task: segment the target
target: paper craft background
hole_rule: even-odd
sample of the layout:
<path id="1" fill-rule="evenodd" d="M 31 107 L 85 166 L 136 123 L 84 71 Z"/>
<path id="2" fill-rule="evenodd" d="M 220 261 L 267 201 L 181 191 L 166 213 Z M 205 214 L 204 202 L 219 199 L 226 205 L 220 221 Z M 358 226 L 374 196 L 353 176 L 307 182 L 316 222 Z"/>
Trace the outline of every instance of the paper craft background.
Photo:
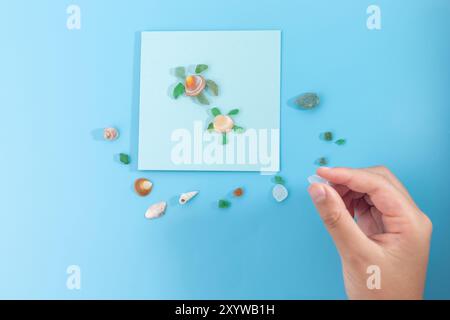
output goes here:
<path id="1" fill-rule="evenodd" d="M 1 155 L 0 160 L 0 298 L 345 298 L 338 255 L 306 193 L 306 177 L 315 171 L 314 160 L 323 155 L 330 157 L 331 165 L 365 166 L 377 164 L 387 164 L 406 184 L 417 202 L 435 223 L 426 293 L 427 298 L 450 298 L 450 267 L 449 140 L 450 26 L 450 2 L 446 0 L 420 1 L 349 1 L 276 1 L 260 0 L 238 1 L 48 1 L 5 1 L 0 12 L 0 32 L 2 43 L 0 54 Z M 237 30 L 241 29 L 282 29 L 281 172 L 291 193 L 287 202 L 276 204 L 270 196 L 271 178 L 255 173 L 138 173 L 136 169 L 139 69 L 139 30 Z M 166 199 L 172 201 L 178 192 L 200 189 L 201 194 L 186 207 L 170 206 L 165 217 L 156 222 L 143 219 L 144 211 L 151 202 Z M 323 97 L 320 108 L 311 112 L 302 112 L 286 106 L 286 101 L 294 95 L 309 90 L 316 91 Z M 92 130 L 114 124 L 121 130 L 121 139 L 114 143 L 97 142 L 91 135 Z M 227 211 L 215 209 L 215 200 L 226 196 L 235 186 L 244 186 L 248 192 Z M 366 29 L 366 7 L 374 3 L 382 8 L 382 28 L 379 32 Z M 66 30 L 66 7 L 72 3 L 80 5 L 83 27 L 78 31 Z M 82 290 L 73 292 L 66 288 L 66 267 L 73 264 L 80 265 L 82 274 Z M 150 177 L 155 189 L 149 198 L 139 198 L 132 191 L 133 180 L 141 176 Z M 319 141 L 318 133 L 332 129 L 337 136 L 347 138 L 348 145 L 341 147 Z M 120 152 L 130 152 L 134 161 L 130 167 L 121 166 L 113 157 Z"/>

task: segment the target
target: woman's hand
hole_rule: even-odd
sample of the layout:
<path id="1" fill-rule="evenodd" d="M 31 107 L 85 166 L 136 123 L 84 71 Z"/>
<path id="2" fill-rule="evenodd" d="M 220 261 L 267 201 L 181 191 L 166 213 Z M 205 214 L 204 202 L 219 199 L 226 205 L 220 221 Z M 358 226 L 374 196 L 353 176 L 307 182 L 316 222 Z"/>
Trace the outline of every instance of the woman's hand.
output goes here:
<path id="1" fill-rule="evenodd" d="M 340 168 L 318 168 L 317 174 L 330 182 L 332 186 L 321 183 L 313 183 L 308 190 L 318 211 L 335 243 L 341 257 L 346 291 L 349 299 L 422 299 L 424 289 L 432 228 L 431 220 L 418 208 L 405 188 L 389 170 L 382 166 L 362 169 Z M 377 289 L 367 285 L 371 270 L 380 270 L 381 288 Z"/>

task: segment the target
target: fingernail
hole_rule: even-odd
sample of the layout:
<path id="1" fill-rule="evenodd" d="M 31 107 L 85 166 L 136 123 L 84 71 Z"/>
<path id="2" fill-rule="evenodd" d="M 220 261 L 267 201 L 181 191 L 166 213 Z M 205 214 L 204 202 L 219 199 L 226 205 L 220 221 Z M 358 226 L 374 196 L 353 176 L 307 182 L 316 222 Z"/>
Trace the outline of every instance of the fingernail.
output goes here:
<path id="1" fill-rule="evenodd" d="M 308 190 L 309 193 L 312 199 L 315 203 L 319 203 L 325 200 L 326 196 L 326 192 L 323 186 L 322 186 L 318 184 L 313 184 Z"/>

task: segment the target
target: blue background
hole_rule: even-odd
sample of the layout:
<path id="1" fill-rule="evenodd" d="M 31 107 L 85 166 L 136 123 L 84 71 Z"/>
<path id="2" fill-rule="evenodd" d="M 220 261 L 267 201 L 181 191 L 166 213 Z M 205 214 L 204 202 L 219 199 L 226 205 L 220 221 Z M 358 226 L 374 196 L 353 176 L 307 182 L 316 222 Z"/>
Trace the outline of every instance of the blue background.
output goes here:
<path id="1" fill-rule="evenodd" d="M 1 50 L 0 55 L 1 156 L 0 161 L 0 298 L 276 298 L 345 298 L 339 259 L 333 244 L 308 198 L 306 177 L 315 172 L 314 159 L 328 155 L 332 165 L 363 166 L 382 164 L 389 166 L 404 182 L 419 205 L 433 219 L 434 229 L 426 293 L 426 298 L 450 298 L 450 248 L 449 161 L 450 9 L 449 0 L 417 1 L 406 0 L 282 1 L 255 0 L 199 1 L 75 1 L 81 8 L 82 30 L 70 31 L 66 29 L 66 9 L 70 1 L 2 1 L 0 13 Z M 250 173 L 137 172 L 135 160 L 130 167 L 120 165 L 115 157 L 119 152 L 129 152 L 136 160 L 139 83 L 139 32 L 146 30 L 238 30 L 243 29 L 282 29 L 281 150 L 281 170 L 291 194 L 284 203 L 278 204 L 270 197 L 271 177 Z M 285 104 L 293 96 L 304 91 L 317 91 L 322 97 L 321 107 L 311 112 L 302 112 Z M 167 199 L 171 204 L 164 218 L 153 221 L 144 220 L 143 215 L 150 203 Z M 245 186 L 247 193 L 242 199 L 234 200 L 231 210 L 221 211 L 215 207 L 215 200 L 227 196 L 235 186 Z M 366 7 L 371 4 L 380 5 L 382 13 L 382 30 L 370 32 L 366 27 Z M 80 265 L 82 273 L 82 290 L 73 292 L 66 288 L 66 267 L 72 264 Z M 121 137 L 115 144 L 94 140 L 92 133 L 109 124 L 121 129 Z M 154 181 L 154 190 L 149 198 L 139 198 L 132 191 L 133 180 L 143 175 Z M 317 134 L 332 129 L 337 135 L 348 139 L 348 145 L 341 147 L 320 141 Z M 172 205 L 178 193 L 191 189 L 202 192 L 186 207 Z"/>

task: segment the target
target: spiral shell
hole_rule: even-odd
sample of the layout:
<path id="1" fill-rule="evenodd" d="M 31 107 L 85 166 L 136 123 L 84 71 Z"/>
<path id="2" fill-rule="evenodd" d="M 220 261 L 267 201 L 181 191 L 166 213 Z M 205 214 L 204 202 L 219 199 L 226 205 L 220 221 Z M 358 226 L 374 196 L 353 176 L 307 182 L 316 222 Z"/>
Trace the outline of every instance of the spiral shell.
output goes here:
<path id="1" fill-rule="evenodd" d="M 181 194 L 179 199 L 179 203 L 182 205 L 186 204 L 189 201 L 199 193 L 198 191 L 191 191 L 193 192 L 189 192 Z"/>

